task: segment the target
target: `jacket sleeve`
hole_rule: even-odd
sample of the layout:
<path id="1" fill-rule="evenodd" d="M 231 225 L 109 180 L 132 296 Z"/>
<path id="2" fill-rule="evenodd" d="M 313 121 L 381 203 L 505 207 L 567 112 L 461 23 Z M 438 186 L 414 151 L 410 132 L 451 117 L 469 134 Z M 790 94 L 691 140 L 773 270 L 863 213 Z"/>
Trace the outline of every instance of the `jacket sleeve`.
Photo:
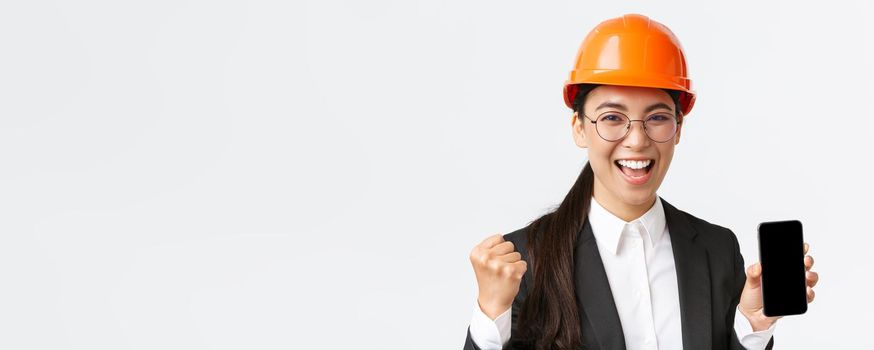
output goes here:
<path id="1" fill-rule="evenodd" d="M 744 263 L 744 259 L 741 253 L 738 241 L 734 233 L 732 232 L 729 234 L 733 241 L 735 255 L 734 264 L 735 280 L 734 278 L 735 295 L 732 299 L 728 315 L 728 319 L 726 324 L 730 328 L 730 344 L 729 349 L 734 350 L 746 350 L 746 348 L 742 345 L 734 328 L 734 319 L 739 302 L 746 280 L 746 269 Z M 774 341 L 773 335 L 766 346 L 765 350 L 772 350 Z"/>
<path id="2" fill-rule="evenodd" d="M 480 349 L 475 343 L 472 339 L 470 331 L 470 329 L 468 326 L 466 339 L 464 345 L 463 350 L 480 350 Z"/>

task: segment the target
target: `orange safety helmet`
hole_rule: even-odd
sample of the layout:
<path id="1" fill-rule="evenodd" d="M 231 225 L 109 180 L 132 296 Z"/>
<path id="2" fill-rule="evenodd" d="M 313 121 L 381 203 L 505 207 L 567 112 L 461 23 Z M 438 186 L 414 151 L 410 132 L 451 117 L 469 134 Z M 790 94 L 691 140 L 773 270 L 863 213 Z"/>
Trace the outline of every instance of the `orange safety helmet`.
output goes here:
<path id="1" fill-rule="evenodd" d="M 626 15 L 604 21 L 594 28 L 585 38 L 578 52 L 575 66 L 564 86 L 564 99 L 567 106 L 573 108 L 572 103 L 579 89 L 576 84 L 602 84 L 661 88 L 681 91 L 680 106 L 683 116 L 688 115 L 695 102 L 695 94 L 691 87 L 691 81 L 688 77 L 685 55 L 678 39 L 666 26 L 645 16 L 637 14 Z"/>

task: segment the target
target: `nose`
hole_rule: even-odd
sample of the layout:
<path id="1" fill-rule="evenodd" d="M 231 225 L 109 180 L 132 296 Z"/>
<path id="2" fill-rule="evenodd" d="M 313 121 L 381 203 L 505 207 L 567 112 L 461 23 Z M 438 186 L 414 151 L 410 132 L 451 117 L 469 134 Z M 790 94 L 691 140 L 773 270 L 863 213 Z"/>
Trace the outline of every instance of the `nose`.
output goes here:
<path id="1" fill-rule="evenodd" d="M 641 149 L 649 146 L 650 139 L 646 133 L 644 125 L 642 120 L 630 120 L 630 129 L 627 134 L 622 143 L 626 148 L 635 149 Z"/>

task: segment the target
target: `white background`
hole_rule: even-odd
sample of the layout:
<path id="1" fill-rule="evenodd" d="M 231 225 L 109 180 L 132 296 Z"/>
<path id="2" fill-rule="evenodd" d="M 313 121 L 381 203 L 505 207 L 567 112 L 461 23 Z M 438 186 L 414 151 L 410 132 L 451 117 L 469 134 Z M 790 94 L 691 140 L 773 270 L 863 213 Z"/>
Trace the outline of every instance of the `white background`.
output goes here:
<path id="1" fill-rule="evenodd" d="M 452 349 L 461 347 L 477 293 L 468 257 L 471 248 L 488 235 L 516 230 L 561 201 L 585 162 L 586 153 L 572 144 L 569 111 L 562 103 L 561 90 L 583 36 L 599 21 L 631 12 L 642 13 L 671 27 L 685 48 L 698 101 L 688 120 L 672 166 L 659 194 L 680 209 L 735 230 L 748 265 L 757 260 L 756 225 L 763 220 L 801 219 L 821 280 L 808 314 L 780 319 L 775 342 L 781 349 L 872 348 L 872 224 L 872 101 L 874 97 L 874 5 L 869 1 L 709 3 L 696 2 L 328 1 L 6 1 L 0 2 L 0 349 Z"/>

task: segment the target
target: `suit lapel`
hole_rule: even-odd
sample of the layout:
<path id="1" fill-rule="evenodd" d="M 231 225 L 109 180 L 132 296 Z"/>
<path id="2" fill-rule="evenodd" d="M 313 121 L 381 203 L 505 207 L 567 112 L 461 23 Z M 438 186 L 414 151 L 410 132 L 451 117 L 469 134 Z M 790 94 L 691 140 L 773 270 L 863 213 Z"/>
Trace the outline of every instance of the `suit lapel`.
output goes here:
<path id="1" fill-rule="evenodd" d="M 603 350 L 625 350 L 626 348 L 621 324 L 603 264 L 590 226 L 587 219 L 578 237 L 575 252 L 575 286 L 580 314 L 585 313 L 594 331 L 593 335 L 583 334 L 583 338 L 594 335 Z"/>
<path id="2" fill-rule="evenodd" d="M 693 241 L 697 233 L 683 213 L 661 198 L 671 239 L 677 276 L 684 350 L 712 349 L 711 283 L 706 249 Z M 626 346 L 620 320 L 602 261 L 590 226 L 587 219 L 577 239 L 575 255 L 575 285 L 580 314 L 585 313 L 590 321 L 595 334 L 588 336 L 595 336 L 604 350 L 625 350 Z"/>
<path id="3" fill-rule="evenodd" d="M 688 220 L 680 211 L 662 199 L 664 209 L 672 246 L 676 269 L 680 301 L 682 330 L 684 349 L 712 349 L 712 342 L 711 287 L 707 251 L 703 246 L 696 244 L 694 239 L 697 233 Z"/>

